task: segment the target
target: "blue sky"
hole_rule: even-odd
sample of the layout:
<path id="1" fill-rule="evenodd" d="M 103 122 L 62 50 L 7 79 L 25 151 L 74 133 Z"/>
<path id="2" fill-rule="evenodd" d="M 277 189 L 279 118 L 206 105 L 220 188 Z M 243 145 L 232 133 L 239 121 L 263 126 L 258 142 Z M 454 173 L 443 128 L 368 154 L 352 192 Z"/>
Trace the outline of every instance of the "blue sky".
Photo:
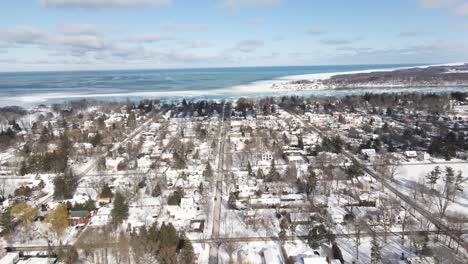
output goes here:
<path id="1" fill-rule="evenodd" d="M 413 63 L 435 63 L 468 61 L 468 0 L 398 0 L 386 1 L 364 0 L 196 0 L 3 0 L 0 14 L 0 71 L 63 70 L 167 68 L 293 65 Z"/>

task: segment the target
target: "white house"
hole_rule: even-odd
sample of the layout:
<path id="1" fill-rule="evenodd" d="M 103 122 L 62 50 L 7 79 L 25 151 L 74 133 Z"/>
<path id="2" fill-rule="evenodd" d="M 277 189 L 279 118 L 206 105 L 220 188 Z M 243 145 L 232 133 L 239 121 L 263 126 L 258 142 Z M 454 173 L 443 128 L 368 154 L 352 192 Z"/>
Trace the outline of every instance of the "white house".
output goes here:
<path id="1" fill-rule="evenodd" d="M 414 159 L 418 157 L 416 156 L 418 156 L 416 151 L 405 151 L 404 154 L 407 159 Z"/>

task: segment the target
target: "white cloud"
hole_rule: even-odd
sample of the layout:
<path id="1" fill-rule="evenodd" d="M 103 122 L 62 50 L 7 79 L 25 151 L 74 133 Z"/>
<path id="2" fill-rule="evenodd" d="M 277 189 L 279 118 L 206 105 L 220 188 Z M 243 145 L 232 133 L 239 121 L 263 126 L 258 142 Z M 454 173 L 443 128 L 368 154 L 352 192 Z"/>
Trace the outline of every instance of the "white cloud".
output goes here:
<path id="1" fill-rule="evenodd" d="M 282 0 L 222 0 L 219 4 L 220 7 L 231 11 L 237 11 L 242 8 L 262 7 L 276 5 L 282 2 Z"/>
<path id="2" fill-rule="evenodd" d="M 47 7 L 61 7 L 74 8 L 93 9 L 116 8 L 135 7 L 139 7 L 147 5 L 165 5 L 170 4 L 172 0 L 40 0 L 41 4 Z"/>
<path id="3" fill-rule="evenodd" d="M 97 35 L 98 31 L 95 25 L 87 24 L 74 23 L 70 23 L 68 24 L 62 24 L 58 25 L 57 30 L 60 33 L 66 35 Z"/>

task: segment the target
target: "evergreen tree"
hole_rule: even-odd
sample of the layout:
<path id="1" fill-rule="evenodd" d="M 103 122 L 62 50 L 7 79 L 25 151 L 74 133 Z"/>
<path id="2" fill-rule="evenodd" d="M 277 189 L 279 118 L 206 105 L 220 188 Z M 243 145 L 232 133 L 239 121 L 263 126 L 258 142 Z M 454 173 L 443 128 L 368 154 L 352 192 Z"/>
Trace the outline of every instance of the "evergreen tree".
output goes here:
<path id="1" fill-rule="evenodd" d="M 257 179 L 264 179 L 264 174 L 262 169 L 260 168 L 258 168 L 257 173 L 256 175 Z"/>
<path id="2" fill-rule="evenodd" d="M 317 183 L 317 178 L 316 174 L 314 170 L 312 170 L 309 172 L 309 176 L 307 177 L 306 190 L 306 194 L 309 195 L 313 193 L 315 191 Z"/>
<path id="3" fill-rule="evenodd" d="M 21 166 L 19 172 L 20 175 L 23 176 L 28 173 L 28 170 L 26 162 L 24 160 L 21 162 Z"/>
<path id="4" fill-rule="evenodd" d="M 381 259 L 381 246 L 379 242 L 378 241 L 377 237 L 374 232 L 372 241 L 371 252 L 371 262 L 372 264 L 376 264 L 380 263 Z"/>
<path id="5" fill-rule="evenodd" d="M 252 168 L 250 161 L 248 161 L 247 166 L 247 171 L 249 176 L 252 176 L 253 171 Z"/>
<path id="6" fill-rule="evenodd" d="M 195 262 L 195 256 L 193 246 L 190 240 L 186 239 L 183 240 L 183 245 L 180 251 L 179 256 L 179 263 L 190 264 L 194 264 Z"/>
<path id="7" fill-rule="evenodd" d="M 183 197 L 184 194 L 182 189 L 181 188 L 177 188 L 177 190 L 173 192 L 173 194 L 169 196 L 167 201 L 168 205 L 180 205 L 180 202 Z"/>
<path id="8" fill-rule="evenodd" d="M 203 172 L 203 176 L 207 178 L 212 178 L 213 176 L 213 172 L 210 162 L 208 161 Z"/>
<path id="9" fill-rule="evenodd" d="M 322 236 L 317 227 L 315 227 L 309 231 L 308 238 L 308 242 L 309 246 L 313 249 L 318 249 L 320 246 L 320 241 L 322 238 Z"/>
<path id="10" fill-rule="evenodd" d="M 340 260 L 341 264 L 343 264 L 345 263 L 341 250 L 338 246 L 336 242 L 334 242 L 332 246 L 332 249 L 333 259 L 337 259 Z"/>
<path id="11" fill-rule="evenodd" d="M 159 234 L 159 240 L 162 248 L 163 247 L 175 247 L 177 246 L 179 241 L 179 236 L 178 238 L 176 230 L 174 227 L 171 223 L 167 224 L 167 226 L 164 222 L 161 226 Z"/>
<path id="12" fill-rule="evenodd" d="M 54 178 L 54 198 L 58 200 L 70 199 L 73 198 L 75 192 L 78 185 L 78 177 L 76 176 L 71 172 L 65 172 L 64 174 L 58 175 Z"/>
<path id="13" fill-rule="evenodd" d="M 280 175 L 276 169 L 275 161 L 274 158 L 271 162 L 270 171 L 268 172 L 267 179 L 269 181 L 275 181 L 279 180 L 280 176 Z"/>
<path id="14" fill-rule="evenodd" d="M 434 189 L 434 187 L 438 180 L 440 176 L 440 170 L 438 166 L 436 167 L 426 175 L 426 178 L 429 185 L 430 183 L 431 189 Z"/>
<path id="15" fill-rule="evenodd" d="M 128 205 L 124 196 L 119 192 L 118 191 L 115 195 L 114 199 L 113 208 L 111 212 L 112 217 L 114 224 L 119 224 L 123 222 L 123 220 L 127 219 L 129 214 L 128 212 L 129 210 Z"/>
<path id="16" fill-rule="evenodd" d="M 152 189 L 152 193 L 151 193 L 153 197 L 159 197 L 162 193 L 162 192 L 161 188 L 159 184 L 156 184 L 153 190 Z"/>
<path id="17" fill-rule="evenodd" d="M 100 197 L 103 198 L 111 198 L 113 197 L 113 193 L 110 187 L 106 182 L 102 187 L 100 194 Z"/>
<path id="18" fill-rule="evenodd" d="M 1 235 L 3 236 L 11 234 L 14 230 L 14 225 L 13 220 L 10 209 L 7 209 L 6 211 L 1 214 L 1 218 L 0 219 L 3 230 L 1 231 Z"/>
<path id="19" fill-rule="evenodd" d="M 463 187 L 464 178 L 463 177 L 463 173 L 460 169 L 460 172 L 459 170 L 455 179 L 455 184 L 454 182 L 455 189 L 454 196 L 455 196 L 457 192 L 459 193 L 463 193 L 464 188 Z M 452 200 L 454 200 L 454 197 L 453 198 Z"/>

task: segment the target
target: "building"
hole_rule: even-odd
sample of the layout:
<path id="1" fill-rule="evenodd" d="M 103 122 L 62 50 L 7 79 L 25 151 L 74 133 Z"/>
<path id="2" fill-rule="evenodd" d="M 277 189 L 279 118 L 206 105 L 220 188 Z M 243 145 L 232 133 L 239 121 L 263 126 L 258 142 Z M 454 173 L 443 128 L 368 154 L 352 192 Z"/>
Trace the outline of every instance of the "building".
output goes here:
<path id="1" fill-rule="evenodd" d="M 405 151 L 404 154 L 407 159 L 414 159 L 418 157 L 417 152 L 415 151 Z"/>
<path id="2" fill-rule="evenodd" d="M 83 225 L 87 224 L 91 217 L 91 215 L 89 211 L 71 211 L 68 217 L 68 221 L 69 225 L 73 226 L 78 225 Z"/>

